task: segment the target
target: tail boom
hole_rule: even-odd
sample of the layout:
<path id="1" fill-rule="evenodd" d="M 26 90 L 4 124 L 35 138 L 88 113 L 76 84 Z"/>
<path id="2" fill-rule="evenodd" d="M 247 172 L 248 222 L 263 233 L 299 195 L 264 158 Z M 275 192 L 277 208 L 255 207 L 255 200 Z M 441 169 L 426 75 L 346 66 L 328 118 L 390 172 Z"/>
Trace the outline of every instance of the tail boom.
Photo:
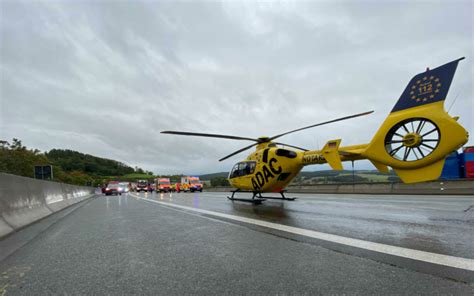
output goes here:
<path id="1" fill-rule="evenodd" d="M 404 183 L 411 183 L 427 181 L 438 179 L 441 174 L 446 156 L 463 146 L 468 140 L 468 132 L 457 122 L 458 118 L 450 116 L 444 109 L 444 103 L 458 64 L 461 58 L 431 70 L 418 74 L 411 79 L 398 101 L 369 144 L 339 147 L 340 140 L 331 141 L 321 150 L 308 151 L 302 154 L 302 165 L 321 164 L 327 163 L 334 169 L 342 169 L 341 162 L 365 159 L 370 160 L 379 171 L 388 172 L 388 166 L 392 167 Z"/>
<path id="2" fill-rule="evenodd" d="M 302 163 L 304 166 L 311 165 L 322 164 L 329 163 L 333 169 L 342 169 L 342 167 L 334 168 L 332 164 L 339 162 L 331 159 L 331 157 L 328 157 L 329 152 L 324 148 L 320 150 L 312 150 L 304 152 L 302 158 Z M 351 161 L 366 159 L 366 157 L 362 154 L 365 150 L 368 144 L 359 144 L 361 145 L 356 145 L 341 147 L 337 147 L 336 151 L 340 162 Z M 325 147 L 329 145 L 327 143 Z M 332 141 L 327 142 L 331 143 Z M 334 140 L 337 141 L 341 140 Z"/>

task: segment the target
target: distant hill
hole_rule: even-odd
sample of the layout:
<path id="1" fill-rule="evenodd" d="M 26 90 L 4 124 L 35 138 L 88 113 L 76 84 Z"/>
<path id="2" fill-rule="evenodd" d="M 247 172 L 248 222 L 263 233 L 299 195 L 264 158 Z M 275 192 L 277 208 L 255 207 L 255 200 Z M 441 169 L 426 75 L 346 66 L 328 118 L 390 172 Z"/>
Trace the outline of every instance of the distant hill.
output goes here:
<path id="1" fill-rule="evenodd" d="M 91 175 L 102 176 L 119 176 L 134 173 L 135 169 L 123 163 L 113 160 L 98 157 L 70 150 L 53 149 L 45 153 L 46 157 L 67 172 L 77 171 L 81 171 Z"/>
<path id="2" fill-rule="evenodd" d="M 354 172 L 351 170 L 343 170 L 339 171 L 329 170 L 324 170 L 322 171 L 304 172 L 300 172 L 298 176 L 292 181 L 292 185 L 320 184 L 331 183 L 353 183 L 351 182 L 359 183 L 382 182 L 396 182 L 401 181 L 392 170 L 388 173 L 381 173 L 376 170 L 355 170 Z"/>
<path id="3" fill-rule="evenodd" d="M 213 173 L 209 174 L 199 175 L 200 180 L 209 180 L 220 177 L 227 178 L 229 173 L 230 172 L 220 172 L 216 173 Z"/>
<path id="4" fill-rule="evenodd" d="M 147 172 L 140 168 L 133 168 L 121 162 L 109 159 L 102 158 L 70 150 L 53 149 L 44 153 L 36 149 L 30 149 L 23 145 L 21 140 L 13 138 L 11 142 L 0 139 L 0 172 L 3 172 L 28 177 L 34 177 L 34 168 L 38 165 L 51 165 L 53 168 L 53 180 L 71 184 L 96 186 L 105 183 L 109 180 L 117 179 L 123 176 L 133 178 L 147 176 L 153 177 L 153 172 Z"/>
<path id="5" fill-rule="evenodd" d="M 310 171 L 312 172 L 304 171 L 300 172 L 297 177 L 311 178 L 318 177 L 334 176 L 343 175 L 352 175 L 352 170 L 343 170 L 339 171 L 331 170 L 322 170 L 320 171 Z M 229 173 L 227 172 L 216 172 L 218 173 L 205 174 L 199 176 L 201 180 L 210 180 L 217 177 L 227 177 Z M 368 174 L 388 176 L 394 176 L 395 174 L 393 171 L 388 174 L 384 174 L 379 172 L 375 170 L 355 170 L 355 174 Z"/>
<path id="6" fill-rule="evenodd" d="M 346 175 L 348 174 L 352 175 L 352 170 L 342 170 L 338 171 L 332 170 L 323 170 L 319 171 L 314 171 L 310 172 L 304 171 L 299 173 L 298 177 L 313 178 L 315 177 L 330 176 Z M 357 174 L 371 174 L 376 175 L 391 176 L 395 176 L 395 174 L 392 170 L 391 172 L 387 174 L 378 172 L 377 170 L 355 170 L 354 173 Z"/>
<path id="7" fill-rule="evenodd" d="M 378 172 L 377 170 L 354 170 L 354 177 L 352 170 L 343 170 L 339 171 L 331 170 L 322 170 L 320 171 L 314 171 L 310 172 L 306 171 L 300 172 L 291 183 L 293 185 L 317 184 L 326 183 L 331 183 L 372 182 L 382 182 L 397 181 L 399 180 L 393 171 L 387 174 Z M 228 178 L 228 172 L 220 172 L 216 173 L 206 174 L 199 176 L 201 180 L 208 180 L 215 184 L 225 184 L 224 179 Z"/>

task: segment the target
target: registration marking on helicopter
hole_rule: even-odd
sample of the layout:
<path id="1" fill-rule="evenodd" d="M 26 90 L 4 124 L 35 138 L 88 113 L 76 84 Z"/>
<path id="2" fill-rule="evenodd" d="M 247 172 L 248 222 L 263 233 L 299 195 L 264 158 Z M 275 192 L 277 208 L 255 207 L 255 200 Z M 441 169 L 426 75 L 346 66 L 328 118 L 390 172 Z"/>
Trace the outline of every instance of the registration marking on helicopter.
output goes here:
<path id="1" fill-rule="evenodd" d="M 425 262 L 440 265 L 471 271 L 474 271 L 474 259 L 464 258 L 411 249 L 356 239 L 305 229 L 279 224 L 250 218 L 227 214 L 185 206 L 143 198 L 133 194 L 131 195 L 141 200 L 151 202 L 168 207 L 171 207 L 183 210 L 195 212 L 207 215 L 246 223 L 295 234 L 339 244 L 371 251 Z"/>

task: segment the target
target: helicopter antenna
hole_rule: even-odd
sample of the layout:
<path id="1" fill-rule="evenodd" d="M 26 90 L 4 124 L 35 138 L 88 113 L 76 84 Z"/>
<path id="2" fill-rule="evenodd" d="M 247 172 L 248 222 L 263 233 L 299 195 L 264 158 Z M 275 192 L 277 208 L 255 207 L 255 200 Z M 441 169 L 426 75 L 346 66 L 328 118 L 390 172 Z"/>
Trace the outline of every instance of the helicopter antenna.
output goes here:
<path id="1" fill-rule="evenodd" d="M 448 109 L 448 113 L 449 113 L 451 109 L 454 105 L 456 101 L 456 100 L 458 97 L 460 93 L 458 93 L 453 101 L 451 105 Z"/>

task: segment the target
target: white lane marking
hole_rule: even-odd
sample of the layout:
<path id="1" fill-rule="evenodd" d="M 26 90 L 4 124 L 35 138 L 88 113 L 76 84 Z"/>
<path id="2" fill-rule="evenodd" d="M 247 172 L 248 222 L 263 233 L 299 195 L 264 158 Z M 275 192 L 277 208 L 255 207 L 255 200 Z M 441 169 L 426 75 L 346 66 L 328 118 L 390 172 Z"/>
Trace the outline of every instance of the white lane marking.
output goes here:
<path id="1" fill-rule="evenodd" d="M 366 241 L 315 231 L 269 222 L 211 211 L 184 206 L 170 203 L 157 201 L 131 194 L 132 196 L 145 201 L 151 202 L 170 207 L 177 208 L 232 220 L 256 225 L 268 228 L 304 236 L 331 242 L 372 251 L 425 262 L 456 268 L 472 271 L 474 271 L 474 259 L 465 258 L 446 255 L 411 249 L 401 247 Z"/>

